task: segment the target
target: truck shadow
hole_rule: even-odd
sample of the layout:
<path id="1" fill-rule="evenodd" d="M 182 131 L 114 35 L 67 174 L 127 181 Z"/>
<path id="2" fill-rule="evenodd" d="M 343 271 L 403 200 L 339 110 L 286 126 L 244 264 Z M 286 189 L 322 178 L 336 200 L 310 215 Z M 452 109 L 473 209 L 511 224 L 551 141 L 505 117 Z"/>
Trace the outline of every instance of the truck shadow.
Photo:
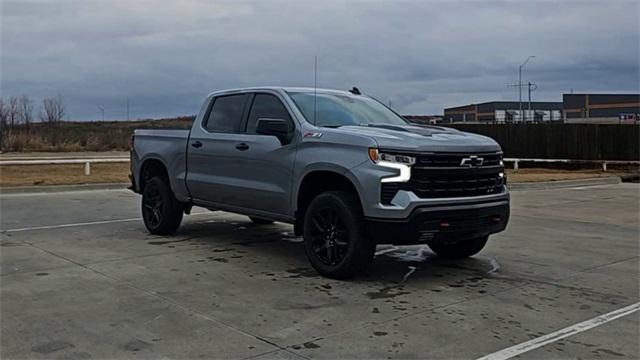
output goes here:
<path id="1" fill-rule="evenodd" d="M 247 272 L 263 272 L 262 264 L 268 263 L 270 271 L 274 272 L 278 269 L 289 278 L 309 277 L 323 279 L 308 263 L 303 246 L 303 239 L 294 235 L 292 226 L 279 223 L 267 225 L 255 225 L 244 216 L 225 216 L 221 218 L 216 218 L 199 221 L 190 221 L 183 224 L 176 235 L 171 237 L 154 237 L 146 242 L 151 245 L 182 249 L 186 247 L 199 249 L 205 254 L 213 254 L 205 258 L 213 261 L 229 263 L 241 262 L 243 267 L 248 267 Z M 435 279 L 440 281 L 459 277 L 464 272 L 468 278 L 504 278 L 497 260 L 489 256 L 480 254 L 472 258 L 460 260 L 451 260 L 439 258 L 425 245 L 396 246 L 388 245 L 378 245 L 374 262 L 370 269 L 363 275 L 348 281 L 380 282 L 399 285 L 409 282 L 413 283 L 428 282 Z"/>

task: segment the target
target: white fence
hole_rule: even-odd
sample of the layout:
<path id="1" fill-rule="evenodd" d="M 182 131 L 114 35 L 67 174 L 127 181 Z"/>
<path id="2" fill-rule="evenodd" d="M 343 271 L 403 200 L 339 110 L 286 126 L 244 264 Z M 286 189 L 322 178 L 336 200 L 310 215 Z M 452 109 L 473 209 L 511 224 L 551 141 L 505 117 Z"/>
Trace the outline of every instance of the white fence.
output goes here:
<path id="1" fill-rule="evenodd" d="M 600 164 L 604 172 L 607 172 L 607 164 L 618 165 L 640 165 L 640 161 L 630 161 L 608 160 L 583 160 L 561 159 L 541 159 L 519 158 L 504 158 L 503 161 L 505 163 L 513 163 L 513 169 L 516 173 L 519 169 L 519 162 L 542 163 L 560 163 L 583 164 Z"/>
<path id="2" fill-rule="evenodd" d="M 39 165 L 62 164 L 84 164 L 84 171 L 85 175 L 91 175 L 91 164 L 96 163 L 121 163 L 130 161 L 129 157 L 106 157 L 104 158 L 73 159 L 57 158 L 46 158 L 30 159 L 0 160 L 0 166 L 9 165 Z M 625 165 L 640 165 L 640 161 L 627 161 L 605 160 L 582 160 L 560 159 L 540 159 L 518 158 L 505 158 L 503 163 L 508 164 L 512 163 L 514 171 L 519 171 L 519 164 L 523 162 L 536 163 L 552 163 L 593 164 L 598 164 L 602 166 L 602 170 L 606 172 L 608 164 Z"/>
<path id="3" fill-rule="evenodd" d="M 27 159 L 4 160 L 0 160 L 0 166 L 9 165 L 41 165 L 64 164 L 84 164 L 84 174 L 87 176 L 91 174 L 91 164 L 96 163 L 124 163 L 130 161 L 129 157 L 113 157 L 109 158 L 99 158 L 77 159 L 51 158 Z"/>

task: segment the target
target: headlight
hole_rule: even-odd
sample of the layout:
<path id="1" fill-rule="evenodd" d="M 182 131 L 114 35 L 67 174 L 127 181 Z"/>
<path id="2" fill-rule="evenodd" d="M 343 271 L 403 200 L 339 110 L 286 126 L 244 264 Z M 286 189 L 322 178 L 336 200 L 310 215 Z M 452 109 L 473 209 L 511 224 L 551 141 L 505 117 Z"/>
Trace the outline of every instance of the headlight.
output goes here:
<path id="1" fill-rule="evenodd" d="M 415 164 L 415 157 L 410 157 L 412 156 L 394 154 L 384 153 L 379 152 L 377 148 L 369 148 L 369 156 L 371 160 L 375 163 L 383 162 L 387 162 L 403 164 L 411 166 L 411 165 Z"/>
<path id="2" fill-rule="evenodd" d="M 406 182 L 410 180 L 411 174 L 411 165 L 415 164 L 415 158 L 410 156 L 384 153 L 380 153 L 377 148 L 369 148 L 369 157 L 376 165 L 399 170 L 399 174 L 394 176 L 382 178 L 380 182 Z"/>

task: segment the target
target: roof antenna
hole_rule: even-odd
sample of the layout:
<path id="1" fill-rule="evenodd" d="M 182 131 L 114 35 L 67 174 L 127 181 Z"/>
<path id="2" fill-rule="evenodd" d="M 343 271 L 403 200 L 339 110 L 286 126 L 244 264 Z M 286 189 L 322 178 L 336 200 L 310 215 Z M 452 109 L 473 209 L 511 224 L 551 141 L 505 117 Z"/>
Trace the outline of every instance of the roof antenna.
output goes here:
<path id="1" fill-rule="evenodd" d="M 314 67 L 314 103 L 313 122 L 314 127 L 316 125 L 316 121 L 317 101 L 317 55 L 315 56 Z"/>
<path id="2" fill-rule="evenodd" d="M 356 87 L 355 86 L 350 90 L 349 91 L 349 92 L 355 95 L 361 95 L 361 94 L 360 90 Z"/>

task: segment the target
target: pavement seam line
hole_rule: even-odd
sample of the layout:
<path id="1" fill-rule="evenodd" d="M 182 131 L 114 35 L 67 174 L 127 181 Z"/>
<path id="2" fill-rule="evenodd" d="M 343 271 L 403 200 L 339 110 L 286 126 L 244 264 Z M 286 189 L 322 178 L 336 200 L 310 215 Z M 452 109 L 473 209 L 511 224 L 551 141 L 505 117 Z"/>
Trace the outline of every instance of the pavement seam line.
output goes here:
<path id="1" fill-rule="evenodd" d="M 540 215 L 539 216 L 533 215 L 527 215 L 513 214 L 509 216 L 512 218 L 518 217 L 528 219 L 540 219 L 547 220 L 568 222 L 580 224 L 596 225 L 601 226 L 609 226 L 618 228 L 622 228 L 626 230 L 636 231 L 638 230 L 631 225 L 625 225 L 609 223 L 588 221 L 572 219 L 564 219 L 558 220 L 558 218 L 551 216 L 551 217 Z"/>
<path id="2" fill-rule="evenodd" d="M 40 230 L 53 229 L 75 227 L 88 226 L 124 222 L 139 221 L 144 219 L 140 217 L 135 218 L 119 219 L 105 220 L 77 223 L 73 223 L 52 225 L 48 225 L 32 227 L 18 228 L 3 230 L 0 232 L 5 233 L 10 233 L 19 232 Z M 193 213 L 188 216 L 193 216 L 207 214 L 212 214 L 206 211 L 204 212 Z"/>
<path id="3" fill-rule="evenodd" d="M 588 330 L 633 313 L 640 309 L 640 302 L 636 303 L 584 321 L 564 328 L 556 331 L 504 349 L 498 351 L 478 358 L 477 360 L 506 360 L 557 341 L 577 334 Z"/>
<path id="4" fill-rule="evenodd" d="M 100 275 L 117 283 L 121 283 L 135 290 L 140 291 L 150 296 L 158 298 L 184 311 L 195 314 L 207 320 L 218 324 L 230 329 L 239 334 L 258 340 L 275 347 L 279 350 L 283 350 L 292 354 L 292 351 L 282 346 L 265 339 L 257 335 L 252 334 L 206 314 L 183 305 L 156 293 L 137 286 L 129 282 L 124 280 L 100 271 L 89 266 L 84 265 L 73 260 L 40 247 L 22 240 L 18 240 L 28 245 L 69 262 L 75 265 Z"/>
<path id="5" fill-rule="evenodd" d="M 450 306 L 454 306 L 468 301 L 472 301 L 514 290 L 537 284 L 559 287 L 567 287 L 560 284 L 556 284 L 550 281 L 542 281 L 534 279 L 516 279 L 502 278 L 505 282 L 522 281 L 523 285 L 518 285 L 482 295 L 464 299 L 451 303 L 433 307 L 423 310 L 404 315 L 402 315 L 377 322 L 366 324 L 360 326 L 347 329 L 331 334 L 326 335 L 322 337 L 313 338 L 306 342 L 322 340 L 344 334 L 353 331 L 361 330 L 414 316 L 446 308 Z M 573 290 L 586 292 L 598 295 L 613 295 L 611 294 L 601 293 L 589 289 L 570 287 Z M 570 275 L 556 280 L 562 280 L 570 278 L 583 272 L 582 270 Z M 626 261 L 637 257 L 621 260 L 619 261 Z M 474 270 L 463 268 L 465 270 L 472 271 Z M 599 265 L 602 266 L 611 265 L 609 264 Z"/>
<path id="6" fill-rule="evenodd" d="M 149 254 L 137 256 L 127 257 L 100 261 L 92 262 L 84 264 L 85 266 L 107 264 L 113 262 L 129 260 L 142 258 L 156 256 L 160 256 L 201 250 L 202 249 L 186 249 L 182 250 L 169 251 L 160 253 Z M 16 275 L 22 275 L 37 272 L 41 272 L 50 271 L 69 268 L 77 265 L 73 263 L 70 265 L 65 265 L 61 266 L 42 269 L 14 272 L 12 273 L 0 274 L 0 278 L 1 277 Z M 38 247 L 32 246 L 33 247 L 39 249 Z M 25 244 L 32 245 L 25 242 Z"/>
<path id="7" fill-rule="evenodd" d="M 532 284 L 526 283 L 524 284 L 515 286 L 494 292 L 462 299 L 451 303 L 440 305 L 428 308 L 421 311 L 418 311 L 394 317 L 376 322 L 367 323 L 360 326 L 344 329 L 335 333 L 329 334 L 322 337 L 311 338 L 311 340 L 302 343 L 291 345 L 293 346 L 315 341 L 322 340 L 341 335 L 350 332 L 369 328 L 375 326 L 377 326 L 406 318 L 442 309 L 469 301 L 473 301 L 505 292 L 522 288 Z M 508 281 L 508 279 L 504 279 L 502 280 Z M 401 285 L 402 283 L 397 284 Z"/>

